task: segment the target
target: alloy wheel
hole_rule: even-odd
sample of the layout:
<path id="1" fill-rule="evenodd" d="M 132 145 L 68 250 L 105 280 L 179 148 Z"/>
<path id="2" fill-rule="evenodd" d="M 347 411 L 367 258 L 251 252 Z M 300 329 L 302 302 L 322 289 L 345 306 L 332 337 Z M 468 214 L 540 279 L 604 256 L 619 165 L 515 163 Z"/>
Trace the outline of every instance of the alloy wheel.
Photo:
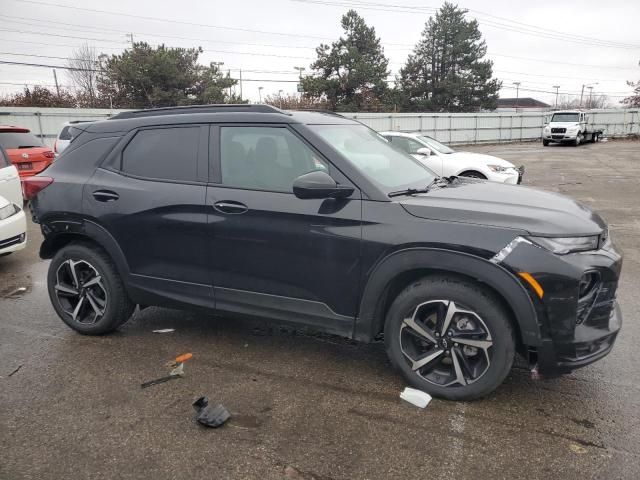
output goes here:
<path id="1" fill-rule="evenodd" d="M 482 377 L 487 371 L 491 363 L 491 349 L 493 342 L 489 329 L 478 314 L 450 300 L 434 300 L 420 304 L 404 319 L 400 329 L 400 344 L 401 350 L 409 367 L 416 374 L 426 381 L 440 387 L 463 386 L 473 383 Z"/>
<path id="2" fill-rule="evenodd" d="M 62 263 L 56 271 L 56 282 L 54 288 L 58 302 L 65 314 L 69 316 L 73 321 L 83 324 L 94 324 L 104 316 L 106 310 L 108 295 L 102 277 L 96 269 L 89 262 L 82 260 L 73 260 L 69 259 Z"/>

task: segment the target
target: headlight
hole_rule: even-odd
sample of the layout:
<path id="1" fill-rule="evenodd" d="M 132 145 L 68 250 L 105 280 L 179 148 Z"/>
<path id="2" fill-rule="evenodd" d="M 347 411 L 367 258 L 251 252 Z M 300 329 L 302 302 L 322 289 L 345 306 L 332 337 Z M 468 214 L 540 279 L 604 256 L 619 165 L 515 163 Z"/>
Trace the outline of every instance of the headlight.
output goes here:
<path id="1" fill-rule="evenodd" d="M 501 165 L 499 165 L 487 164 L 487 166 L 491 171 L 500 173 L 501 172 L 505 172 L 509 170 L 510 170 L 511 167 L 505 167 Z"/>
<path id="2" fill-rule="evenodd" d="M 544 248 L 557 254 L 565 254 L 573 252 L 596 250 L 598 249 L 599 239 L 598 235 L 593 236 L 579 237 L 528 237 L 528 239 L 539 246 Z"/>
<path id="3" fill-rule="evenodd" d="M 10 204 L 0 208 L 0 220 L 4 220 L 10 217 L 18 212 L 20 210 L 14 204 Z"/>

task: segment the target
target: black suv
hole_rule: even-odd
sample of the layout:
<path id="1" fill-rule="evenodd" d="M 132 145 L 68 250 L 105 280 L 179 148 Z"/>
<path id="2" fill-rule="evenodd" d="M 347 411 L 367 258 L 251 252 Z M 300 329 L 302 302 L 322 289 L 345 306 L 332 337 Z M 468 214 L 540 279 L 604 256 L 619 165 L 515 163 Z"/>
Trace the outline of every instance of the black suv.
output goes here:
<path id="1" fill-rule="evenodd" d="M 461 178 L 439 178 L 365 125 L 338 115 L 319 112 L 286 112 L 263 105 L 232 105 L 160 109 L 122 113 L 106 121 L 75 125 L 73 142 L 46 172 L 25 181 L 25 191 L 31 202 L 34 221 L 40 223 L 45 238 L 39 254 L 50 262 L 47 286 L 55 311 L 72 328 L 87 335 L 111 332 L 129 319 L 137 305 L 207 309 L 290 322 L 366 342 L 383 337 L 390 359 L 411 385 L 440 397 L 469 400 L 492 392 L 506 377 L 518 351 L 541 373 L 568 371 L 600 359 L 610 351 L 621 325 L 621 315 L 614 299 L 622 261 L 608 235 L 607 226 L 596 213 L 566 197 L 526 187 Z"/>

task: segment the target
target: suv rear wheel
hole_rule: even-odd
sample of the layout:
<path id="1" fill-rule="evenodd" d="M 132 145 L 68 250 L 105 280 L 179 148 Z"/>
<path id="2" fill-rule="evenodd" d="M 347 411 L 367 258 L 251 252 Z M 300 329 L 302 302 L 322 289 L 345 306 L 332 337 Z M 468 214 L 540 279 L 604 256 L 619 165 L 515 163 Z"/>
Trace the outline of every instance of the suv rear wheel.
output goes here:
<path id="1" fill-rule="evenodd" d="M 510 370 L 513 363 L 515 351 L 515 338 L 508 314 L 491 292 L 472 282 L 441 276 L 425 277 L 403 290 L 394 301 L 388 313 L 385 325 L 385 344 L 390 360 L 412 386 L 438 397 L 456 400 L 469 400 L 487 395 L 500 385 Z"/>
<path id="2" fill-rule="evenodd" d="M 120 277 L 112 261 L 104 251 L 96 247 L 77 243 L 66 246 L 57 252 L 50 264 L 47 278 L 49 295 L 56 312 L 67 325 L 82 334 L 97 335 L 111 332 L 130 318 L 136 306 L 128 298 Z"/>

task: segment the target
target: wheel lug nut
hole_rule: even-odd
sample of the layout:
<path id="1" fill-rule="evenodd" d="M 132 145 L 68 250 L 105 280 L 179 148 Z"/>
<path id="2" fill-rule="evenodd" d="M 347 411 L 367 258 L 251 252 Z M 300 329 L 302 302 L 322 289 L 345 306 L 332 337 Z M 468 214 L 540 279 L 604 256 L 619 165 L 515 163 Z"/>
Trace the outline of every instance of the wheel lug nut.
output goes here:
<path id="1" fill-rule="evenodd" d="M 436 337 L 439 337 L 440 335 L 437 331 L 435 334 Z"/>
<path id="2" fill-rule="evenodd" d="M 454 343 L 454 346 L 457 347 L 458 347 L 458 343 Z"/>
<path id="3" fill-rule="evenodd" d="M 449 330 L 448 335 L 450 338 L 453 334 L 453 332 L 451 331 L 450 332 Z"/>

